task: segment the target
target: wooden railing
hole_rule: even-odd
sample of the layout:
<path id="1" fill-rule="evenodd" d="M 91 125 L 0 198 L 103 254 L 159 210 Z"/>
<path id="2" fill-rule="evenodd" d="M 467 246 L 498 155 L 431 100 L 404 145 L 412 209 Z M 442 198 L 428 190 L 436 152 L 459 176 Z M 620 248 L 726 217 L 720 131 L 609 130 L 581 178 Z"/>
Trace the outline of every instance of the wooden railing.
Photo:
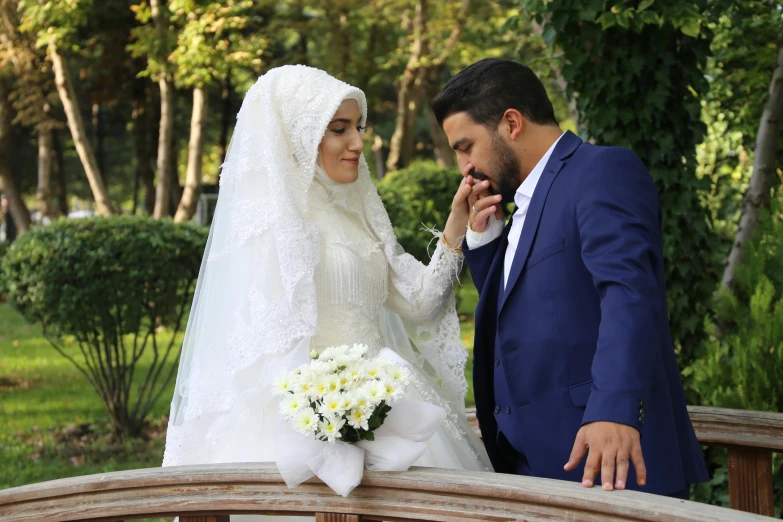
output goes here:
<path id="1" fill-rule="evenodd" d="M 229 514 L 314 515 L 317 522 L 490 521 L 597 521 L 745 522 L 771 520 L 761 516 L 703 504 L 631 491 L 605 492 L 598 488 L 587 489 L 576 483 L 500 474 L 421 468 L 399 473 L 366 472 L 363 482 L 347 497 L 338 496 L 320 481 L 313 479 L 293 489 L 287 487 L 272 464 L 244 463 L 145 469 L 101 474 L 51 481 L 0 491 L 0 521 L 8 522 L 122 521 L 141 518 L 179 516 L 181 522 L 228 522 Z"/>
<path id="2" fill-rule="evenodd" d="M 728 447 L 729 486 L 730 504 L 732 509 L 774 517 L 772 459 L 772 452 L 783 452 L 783 414 L 742 410 L 689 406 L 688 410 L 698 439 L 703 445 Z M 475 409 L 468 411 L 468 418 L 476 432 L 480 434 L 475 416 Z"/>
<path id="3" fill-rule="evenodd" d="M 766 520 L 774 514 L 771 460 L 772 453 L 783 451 L 783 414 L 696 407 L 688 408 L 698 438 L 702 444 L 728 447 L 730 503 L 733 510 L 632 491 L 605 492 L 597 488 L 587 489 L 576 483 L 499 474 L 418 468 L 402 473 L 381 473 L 366 471 L 361 485 L 346 498 L 338 496 L 316 479 L 289 490 L 272 464 L 259 463 L 229 464 L 146 469 L 85 476 L 29 485 L 0 491 L 0 522 L 120 521 L 161 516 L 180 516 L 180 522 L 228 522 L 229 514 L 314 515 L 317 522 L 418 521 L 573 521 L 743 521 Z M 469 410 L 469 418 L 476 430 L 475 412 Z"/>

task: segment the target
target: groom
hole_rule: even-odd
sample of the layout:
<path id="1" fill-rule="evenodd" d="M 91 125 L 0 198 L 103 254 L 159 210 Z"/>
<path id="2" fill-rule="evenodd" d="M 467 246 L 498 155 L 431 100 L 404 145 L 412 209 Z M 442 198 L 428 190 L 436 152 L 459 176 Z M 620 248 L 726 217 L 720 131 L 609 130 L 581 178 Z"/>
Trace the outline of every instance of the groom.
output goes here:
<path id="1" fill-rule="evenodd" d="M 579 481 L 591 488 L 596 480 L 606 490 L 626 488 L 687 499 L 690 484 L 710 479 L 688 415 L 668 323 L 662 247 L 661 210 L 655 185 L 641 160 L 627 149 L 589 145 L 570 132 L 561 132 L 542 83 L 529 68 L 509 60 L 487 59 L 470 66 L 452 78 L 431 104 L 453 148 L 464 179 L 454 199 L 453 212 L 460 209 L 469 225 L 462 248 L 480 297 L 475 316 L 474 385 L 478 419 L 488 453 L 497 472 Z M 505 225 L 501 203 L 517 203 L 511 221 Z"/>

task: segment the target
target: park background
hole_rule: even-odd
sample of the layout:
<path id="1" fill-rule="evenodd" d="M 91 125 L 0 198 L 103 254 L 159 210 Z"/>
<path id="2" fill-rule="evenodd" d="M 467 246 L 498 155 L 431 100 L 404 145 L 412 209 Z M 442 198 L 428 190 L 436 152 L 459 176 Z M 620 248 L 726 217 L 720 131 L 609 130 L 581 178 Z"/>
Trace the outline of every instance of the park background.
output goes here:
<path id="1" fill-rule="evenodd" d="M 545 82 L 561 125 L 593 143 L 628 147 L 641 157 L 656 182 L 662 203 L 667 284 L 672 332 L 689 404 L 780 412 L 783 401 L 783 242 L 780 129 L 783 112 L 783 11 L 781 2 L 766 0 L 177 0 L 0 0 L 0 275 L 0 447 L 0 489 L 75 475 L 160 465 L 179 346 L 216 196 L 218 175 L 244 93 L 260 74 L 282 64 L 305 64 L 320 68 L 366 91 L 369 107 L 365 154 L 402 246 L 426 263 L 429 226 L 443 227 L 459 177 L 453 153 L 428 104 L 451 75 L 482 57 L 504 57 L 528 64 Z M 714 480 L 693 488 L 692 499 L 727 506 L 726 451 L 712 447 L 705 452 Z M 476 291 L 466 270 L 457 289 L 463 340 L 471 350 Z M 783 477 L 778 456 L 774 458 L 776 510 L 780 517 Z"/>

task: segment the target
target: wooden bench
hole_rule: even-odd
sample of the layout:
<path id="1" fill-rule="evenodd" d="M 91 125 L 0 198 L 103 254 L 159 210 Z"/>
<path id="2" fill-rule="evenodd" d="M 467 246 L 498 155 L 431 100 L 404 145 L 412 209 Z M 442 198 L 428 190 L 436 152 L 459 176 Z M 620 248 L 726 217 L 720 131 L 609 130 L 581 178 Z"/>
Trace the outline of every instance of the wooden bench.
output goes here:
<path id="1" fill-rule="evenodd" d="M 689 406 L 688 410 L 698 439 L 703 445 L 726 447 L 728 451 L 728 461 L 730 505 L 732 509 L 774 517 L 772 459 L 772 453 L 783 451 L 783 414 L 777 413 L 693 406 Z M 468 418 L 476 432 L 480 435 L 474 409 L 468 409 Z"/>
<path id="2" fill-rule="evenodd" d="M 420 468 L 401 473 L 366 472 L 361 485 L 345 498 L 337 495 L 315 478 L 291 490 L 286 486 L 272 464 L 244 463 L 145 469 L 84 476 L 34 484 L 0 491 L 0 520 L 7 522 L 119 521 L 151 517 L 180 516 L 180 522 L 227 522 L 230 514 L 307 515 L 316 517 L 317 522 L 490 521 L 588 521 L 746 522 L 771 520 L 766 517 L 698 503 L 630 491 L 605 492 L 598 488 L 587 489 L 576 483 L 499 474 Z"/>

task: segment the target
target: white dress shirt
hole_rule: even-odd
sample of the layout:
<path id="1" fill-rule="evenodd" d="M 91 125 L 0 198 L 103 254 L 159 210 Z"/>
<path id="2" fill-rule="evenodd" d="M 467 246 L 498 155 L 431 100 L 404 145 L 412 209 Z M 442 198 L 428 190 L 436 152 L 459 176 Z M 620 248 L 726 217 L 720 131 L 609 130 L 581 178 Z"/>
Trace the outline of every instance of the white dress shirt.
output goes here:
<path id="1" fill-rule="evenodd" d="M 515 193 L 514 200 L 518 208 L 514 215 L 508 238 L 508 246 L 505 253 L 503 287 L 505 288 L 521 234 L 528 208 L 537 184 L 552 153 L 563 134 L 554 142 L 520 186 Z M 466 242 L 469 249 L 474 250 L 491 242 L 500 236 L 504 228 L 504 222 L 496 219 L 493 215 L 486 231 L 482 233 L 474 232 L 469 225 L 466 234 Z"/>

